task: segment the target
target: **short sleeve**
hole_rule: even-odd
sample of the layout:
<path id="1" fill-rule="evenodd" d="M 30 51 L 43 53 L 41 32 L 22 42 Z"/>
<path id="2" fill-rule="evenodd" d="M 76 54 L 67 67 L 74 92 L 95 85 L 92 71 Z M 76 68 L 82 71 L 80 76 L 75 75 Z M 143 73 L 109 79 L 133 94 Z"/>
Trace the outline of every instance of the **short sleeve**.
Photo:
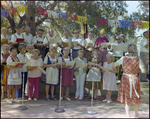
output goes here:
<path id="1" fill-rule="evenodd" d="M 36 44 L 37 42 L 36 36 L 34 36 L 33 41 L 34 43 L 32 44 Z"/>
<path id="2" fill-rule="evenodd" d="M 141 59 L 139 57 L 139 67 L 140 69 L 144 67 L 145 67 Z"/>
<path id="3" fill-rule="evenodd" d="M 81 39 L 81 45 L 85 46 L 85 42 L 84 39 Z"/>
<path id="4" fill-rule="evenodd" d="M 84 42 L 85 46 L 87 46 L 87 42 L 86 38 Z"/>
<path id="5" fill-rule="evenodd" d="M 11 38 L 10 42 L 16 42 L 16 39 L 14 35 L 12 35 Z"/>
<path id="6" fill-rule="evenodd" d="M 43 43 L 43 44 L 47 44 L 48 42 L 46 37 L 45 36 Z"/>
<path id="7" fill-rule="evenodd" d="M 60 45 L 62 45 L 62 39 L 60 39 L 59 44 Z"/>
<path id="8" fill-rule="evenodd" d="M 140 46 L 145 46 L 147 43 L 147 39 L 146 38 L 142 38 L 140 41 Z"/>
<path id="9" fill-rule="evenodd" d="M 60 56 L 58 59 L 58 62 L 62 62 L 62 58 Z"/>
<path id="10" fill-rule="evenodd" d="M 38 65 L 43 66 L 43 61 L 41 57 L 40 60 L 40 64 Z"/>
<path id="11" fill-rule="evenodd" d="M 120 59 L 115 62 L 119 65 L 122 65 L 123 63 L 123 57 L 120 58 Z"/>
<path id="12" fill-rule="evenodd" d="M 110 42 L 109 41 L 106 37 L 106 42 Z"/>
<path id="13" fill-rule="evenodd" d="M 45 56 L 44 60 L 44 64 L 47 64 L 48 60 L 48 57 L 47 59 L 48 56 Z"/>
<path id="14" fill-rule="evenodd" d="M 102 67 L 106 68 L 106 62 L 104 62 L 104 66 Z"/>
<path id="15" fill-rule="evenodd" d="M 13 62 L 10 56 L 9 56 L 6 61 L 7 65 L 9 65 Z"/>
<path id="16" fill-rule="evenodd" d="M 3 56 L 1 52 L 1 62 L 3 60 Z"/>

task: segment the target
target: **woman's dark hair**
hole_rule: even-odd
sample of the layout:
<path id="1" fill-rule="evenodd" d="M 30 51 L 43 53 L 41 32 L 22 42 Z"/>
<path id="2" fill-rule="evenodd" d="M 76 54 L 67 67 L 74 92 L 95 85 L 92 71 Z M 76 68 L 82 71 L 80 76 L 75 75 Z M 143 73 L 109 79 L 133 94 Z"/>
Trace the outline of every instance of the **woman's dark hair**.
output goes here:
<path id="1" fill-rule="evenodd" d="M 16 49 L 17 51 L 17 48 L 16 47 L 12 47 L 11 49 L 10 47 L 10 52 L 12 52 L 12 50 Z"/>

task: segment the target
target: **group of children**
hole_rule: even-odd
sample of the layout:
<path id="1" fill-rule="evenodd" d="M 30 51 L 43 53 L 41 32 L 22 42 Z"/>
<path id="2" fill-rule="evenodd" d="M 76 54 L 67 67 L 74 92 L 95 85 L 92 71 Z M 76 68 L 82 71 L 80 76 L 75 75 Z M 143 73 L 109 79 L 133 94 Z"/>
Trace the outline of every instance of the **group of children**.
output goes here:
<path id="1" fill-rule="evenodd" d="M 28 100 L 32 100 L 32 95 L 34 90 L 34 100 L 35 102 L 38 98 L 39 94 L 39 85 L 42 73 L 39 67 L 45 69 L 46 71 L 46 79 L 44 82 L 46 86 L 45 85 L 46 97 L 46 101 L 55 100 L 54 96 L 54 92 L 55 86 L 59 86 L 60 80 L 62 78 L 61 100 L 65 99 L 63 93 L 65 87 L 65 98 L 66 100 L 70 101 L 69 95 L 69 91 L 70 87 L 74 85 L 73 76 L 74 75 L 75 75 L 76 87 L 75 98 L 81 100 L 84 98 L 84 86 L 87 88 L 92 89 L 92 79 L 94 78 L 94 82 L 93 99 L 97 101 L 97 97 L 98 89 L 101 89 L 106 90 L 106 99 L 102 101 L 109 103 L 111 102 L 111 91 L 113 91 L 117 90 L 116 81 L 116 77 L 115 73 L 117 73 L 117 71 L 112 68 L 113 62 L 113 56 L 109 53 L 105 56 L 107 57 L 107 61 L 103 64 L 101 59 L 98 58 L 99 52 L 100 51 L 96 50 L 96 49 L 92 51 L 92 60 L 91 62 L 96 64 L 98 65 L 87 65 L 87 67 L 83 68 L 76 66 L 77 62 L 84 63 L 88 63 L 88 62 L 84 56 L 84 52 L 83 50 L 79 50 L 77 54 L 79 55 L 73 60 L 71 56 L 68 56 L 70 49 L 67 47 L 63 48 L 63 55 L 60 57 L 57 53 L 57 48 L 53 46 L 49 48 L 49 51 L 43 60 L 40 55 L 40 50 L 36 49 L 31 45 L 29 45 L 26 47 L 23 45 L 18 46 L 19 54 L 17 54 L 17 49 L 13 47 L 11 49 L 8 44 L 4 44 L 2 50 L 3 48 L 3 52 L 1 58 L 1 68 L 3 65 L 3 72 L 1 73 L 2 85 L 2 98 L 4 98 L 4 93 L 6 89 L 7 91 L 8 103 L 16 102 L 20 102 L 15 98 L 21 98 L 22 96 L 22 84 L 24 84 L 24 91 L 24 92 L 28 93 Z M 62 73 L 60 69 L 62 61 L 63 62 L 67 61 L 75 61 L 75 65 L 73 66 L 67 66 L 64 64 L 62 64 Z M 27 63 L 28 65 L 27 67 L 22 65 L 14 66 L 11 65 L 12 62 L 16 62 Z M 104 68 L 108 68 L 111 70 L 107 71 L 103 71 L 101 68 L 102 65 Z M 49 88 L 51 85 L 51 97 L 49 97 Z M 13 99 L 14 100 L 10 99 L 10 97 L 11 93 Z M 24 79 L 24 83 L 23 82 L 23 77 Z M 27 51 L 26 53 L 24 52 Z"/>

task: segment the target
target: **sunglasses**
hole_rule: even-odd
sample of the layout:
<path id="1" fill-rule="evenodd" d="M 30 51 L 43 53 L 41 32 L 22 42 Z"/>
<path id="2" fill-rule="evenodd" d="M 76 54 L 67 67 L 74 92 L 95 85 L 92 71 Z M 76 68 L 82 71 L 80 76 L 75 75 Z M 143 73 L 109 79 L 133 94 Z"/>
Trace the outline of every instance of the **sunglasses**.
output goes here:
<path id="1" fill-rule="evenodd" d="M 117 39 L 115 40 L 119 40 L 121 39 Z"/>

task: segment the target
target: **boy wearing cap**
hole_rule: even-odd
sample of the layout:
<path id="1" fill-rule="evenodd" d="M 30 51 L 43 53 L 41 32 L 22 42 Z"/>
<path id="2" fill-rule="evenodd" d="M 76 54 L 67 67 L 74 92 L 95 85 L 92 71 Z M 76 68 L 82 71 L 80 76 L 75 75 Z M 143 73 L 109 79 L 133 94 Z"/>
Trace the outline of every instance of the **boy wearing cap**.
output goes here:
<path id="1" fill-rule="evenodd" d="M 21 25 L 17 24 L 16 23 L 15 28 L 16 33 L 11 36 L 11 40 L 10 41 L 14 47 L 16 47 L 18 49 L 19 44 L 23 44 L 27 42 L 26 41 L 25 39 L 23 42 L 16 42 L 16 39 L 19 38 L 23 38 L 23 36 L 21 32 Z"/>

